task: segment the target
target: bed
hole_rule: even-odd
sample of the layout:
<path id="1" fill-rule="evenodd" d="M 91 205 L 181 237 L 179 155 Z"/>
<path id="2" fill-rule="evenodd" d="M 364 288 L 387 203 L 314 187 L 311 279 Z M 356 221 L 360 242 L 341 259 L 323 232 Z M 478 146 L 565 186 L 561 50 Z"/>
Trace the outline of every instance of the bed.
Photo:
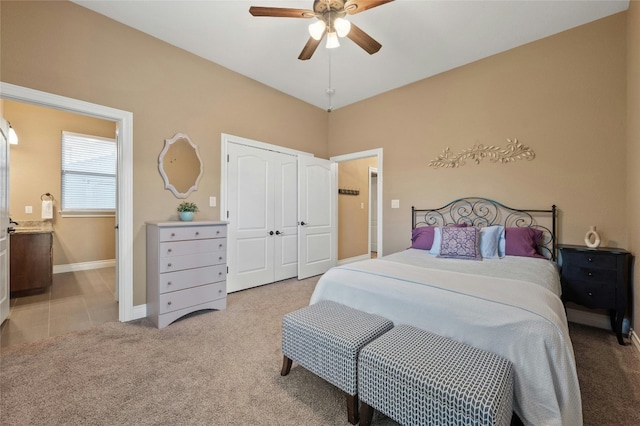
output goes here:
<path id="1" fill-rule="evenodd" d="M 566 315 L 561 299 L 561 288 L 556 260 L 556 208 L 536 210 L 519 210 L 485 198 L 470 197 L 455 200 L 442 207 L 431 209 L 412 209 L 411 248 L 384 257 L 350 263 L 332 268 L 321 277 L 311 297 L 310 304 L 323 300 L 332 300 L 364 311 L 383 315 L 397 324 L 409 324 L 493 352 L 510 360 L 515 366 L 514 411 L 525 425 L 582 425 L 581 399 L 573 350 L 568 331 Z"/>

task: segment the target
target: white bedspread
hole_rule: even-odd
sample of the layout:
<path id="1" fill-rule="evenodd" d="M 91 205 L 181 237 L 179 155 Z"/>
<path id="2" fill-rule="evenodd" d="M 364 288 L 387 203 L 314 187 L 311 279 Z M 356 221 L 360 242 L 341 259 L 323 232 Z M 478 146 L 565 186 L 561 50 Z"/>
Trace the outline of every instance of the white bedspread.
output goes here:
<path id="1" fill-rule="evenodd" d="M 311 298 L 310 304 L 323 300 L 332 300 L 365 311 L 383 315 L 397 324 L 410 324 L 498 354 L 510 360 L 515 366 L 515 411 L 526 425 L 582 425 L 582 407 L 573 351 L 568 331 L 566 317 L 560 297 L 560 285 L 557 270 L 553 263 L 545 260 L 508 256 L 502 259 L 488 259 L 481 261 L 446 259 L 437 258 L 424 251 L 411 249 L 384 258 L 357 262 L 333 268 L 321 277 Z"/>

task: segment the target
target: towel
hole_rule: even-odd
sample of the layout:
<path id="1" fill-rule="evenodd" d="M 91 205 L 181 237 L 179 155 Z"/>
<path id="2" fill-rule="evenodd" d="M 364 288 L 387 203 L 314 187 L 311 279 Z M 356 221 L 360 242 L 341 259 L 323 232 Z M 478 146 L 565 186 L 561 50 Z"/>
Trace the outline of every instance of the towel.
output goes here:
<path id="1" fill-rule="evenodd" d="M 42 203 L 42 219 L 52 219 L 53 217 L 53 201 L 49 200 L 43 200 Z"/>

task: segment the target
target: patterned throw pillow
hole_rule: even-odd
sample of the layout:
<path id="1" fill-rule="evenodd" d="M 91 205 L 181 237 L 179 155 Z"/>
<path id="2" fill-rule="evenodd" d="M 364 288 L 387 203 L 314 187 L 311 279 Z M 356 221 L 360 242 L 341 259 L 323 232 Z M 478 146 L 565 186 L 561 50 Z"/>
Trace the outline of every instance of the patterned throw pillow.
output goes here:
<path id="1" fill-rule="evenodd" d="M 451 227 L 443 227 L 441 230 L 441 242 L 440 253 L 437 257 L 446 258 L 466 259 L 475 260 L 481 260 L 480 243 L 480 235 L 479 228 L 475 227 L 467 227 L 463 228 Z"/>

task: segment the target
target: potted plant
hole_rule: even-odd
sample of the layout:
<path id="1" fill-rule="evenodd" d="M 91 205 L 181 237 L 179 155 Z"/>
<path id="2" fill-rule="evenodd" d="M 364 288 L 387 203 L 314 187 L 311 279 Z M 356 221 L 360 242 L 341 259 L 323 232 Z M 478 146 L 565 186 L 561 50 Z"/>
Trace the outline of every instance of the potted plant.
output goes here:
<path id="1" fill-rule="evenodd" d="M 179 213 L 180 220 L 185 221 L 189 221 L 193 220 L 195 212 L 198 212 L 199 210 L 196 204 L 191 202 L 185 202 L 178 204 L 177 210 Z"/>

